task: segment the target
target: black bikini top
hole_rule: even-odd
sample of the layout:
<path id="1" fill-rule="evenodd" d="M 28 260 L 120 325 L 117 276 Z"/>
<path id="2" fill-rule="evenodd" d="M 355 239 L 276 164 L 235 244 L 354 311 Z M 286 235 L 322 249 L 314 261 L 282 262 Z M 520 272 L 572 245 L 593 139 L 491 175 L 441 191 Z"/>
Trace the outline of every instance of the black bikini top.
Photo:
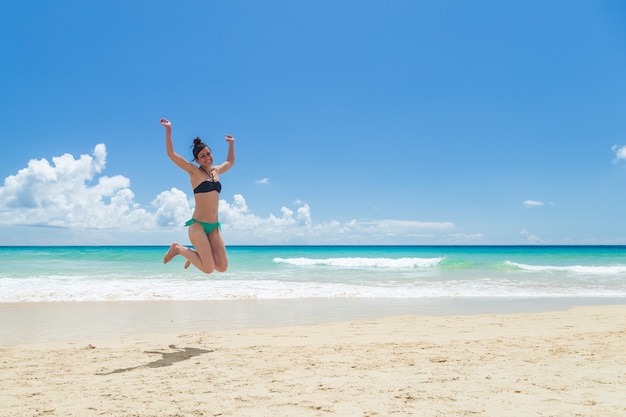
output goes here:
<path id="1" fill-rule="evenodd" d="M 197 186 L 194 190 L 194 194 L 201 193 L 205 193 L 213 191 L 217 191 L 219 194 L 221 191 L 221 183 L 218 181 L 213 181 L 205 180 Z"/>

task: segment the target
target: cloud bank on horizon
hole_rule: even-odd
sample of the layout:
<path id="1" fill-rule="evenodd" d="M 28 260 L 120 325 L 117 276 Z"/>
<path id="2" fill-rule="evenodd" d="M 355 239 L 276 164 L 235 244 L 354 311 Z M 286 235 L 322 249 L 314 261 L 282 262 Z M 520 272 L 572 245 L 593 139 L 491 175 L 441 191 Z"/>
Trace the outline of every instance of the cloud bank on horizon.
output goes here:
<path id="1" fill-rule="evenodd" d="M 149 207 L 143 207 L 135 201 L 130 179 L 120 175 L 108 176 L 103 174 L 106 166 L 107 152 L 105 144 L 101 143 L 96 145 L 91 155 L 83 154 L 77 160 L 70 154 L 53 157 L 51 163 L 46 159 L 31 159 L 25 168 L 6 178 L 0 190 L 0 226 L 49 227 L 72 230 L 97 230 L 122 231 L 126 234 L 135 232 L 180 230 L 181 238 L 187 235 L 182 230 L 183 223 L 191 217 L 195 201 L 184 192 L 176 188 L 160 192 L 152 201 Z M 452 243 L 480 240 L 481 236 L 452 233 L 456 227 L 453 222 L 436 222 L 396 219 L 333 221 L 322 223 L 314 223 L 309 205 L 297 200 L 298 206 L 295 210 L 282 206 L 279 214 L 260 217 L 250 210 L 243 195 L 235 194 L 231 202 L 221 198 L 219 208 L 223 229 L 232 244 L 356 244 L 381 243 L 388 239 L 434 238 L 438 236 Z M 256 183 L 265 184 L 270 180 L 264 179 Z M 83 244 L 94 244 L 90 240 Z"/>

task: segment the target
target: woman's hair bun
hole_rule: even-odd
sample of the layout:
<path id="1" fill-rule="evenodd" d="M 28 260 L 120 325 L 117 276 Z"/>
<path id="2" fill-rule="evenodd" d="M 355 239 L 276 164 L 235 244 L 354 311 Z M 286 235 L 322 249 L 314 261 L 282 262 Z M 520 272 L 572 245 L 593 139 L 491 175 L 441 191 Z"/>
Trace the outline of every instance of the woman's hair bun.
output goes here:
<path id="1" fill-rule="evenodd" d="M 194 160 L 197 158 L 198 153 L 204 149 L 205 147 L 208 148 L 208 146 L 202 141 L 200 137 L 196 137 L 193 141 L 193 145 L 192 145 Z"/>

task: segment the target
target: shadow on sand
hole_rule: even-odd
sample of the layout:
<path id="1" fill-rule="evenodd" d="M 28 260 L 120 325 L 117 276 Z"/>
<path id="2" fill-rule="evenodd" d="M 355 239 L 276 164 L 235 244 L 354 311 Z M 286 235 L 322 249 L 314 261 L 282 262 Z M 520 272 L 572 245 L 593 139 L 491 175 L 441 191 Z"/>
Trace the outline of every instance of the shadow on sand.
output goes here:
<path id="1" fill-rule="evenodd" d="M 118 369 L 105 373 L 96 373 L 96 375 L 108 375 L 126 372 L 141 368 L 158 368 L 172 365 L 179 362 L 207 353 L 212 352 L 212 350 L 207 350 L 195 348 L 178 348 L 174 345 L 169 345 L 169 349 L 175 349 L 171 352 L 153 351 L 144 351 L 144 353 L 151 354 L 158 354 L 163 355 L 161 359 L 145 364 L 127 368 Z"/>

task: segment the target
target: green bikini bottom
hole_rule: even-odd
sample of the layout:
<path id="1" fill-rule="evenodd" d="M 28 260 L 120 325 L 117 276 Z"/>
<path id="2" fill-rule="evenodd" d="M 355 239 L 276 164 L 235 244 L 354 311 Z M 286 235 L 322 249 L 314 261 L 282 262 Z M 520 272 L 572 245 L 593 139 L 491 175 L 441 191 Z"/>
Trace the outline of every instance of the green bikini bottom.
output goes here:
<path id="1" fill-rule="evenodd" d="M 201 225 L 204 229 L 207 235 L 211 233 L 215 228 L 219 228 L 219 230 L 221 230 L 221 226 L 220 222 L 214 223 L 208 223 L 199 221 L 192 218 L 192 219 L 188 220 L 185 224 L 186 227 L 192 225 L 193 223 L 197 223 Z"/>

